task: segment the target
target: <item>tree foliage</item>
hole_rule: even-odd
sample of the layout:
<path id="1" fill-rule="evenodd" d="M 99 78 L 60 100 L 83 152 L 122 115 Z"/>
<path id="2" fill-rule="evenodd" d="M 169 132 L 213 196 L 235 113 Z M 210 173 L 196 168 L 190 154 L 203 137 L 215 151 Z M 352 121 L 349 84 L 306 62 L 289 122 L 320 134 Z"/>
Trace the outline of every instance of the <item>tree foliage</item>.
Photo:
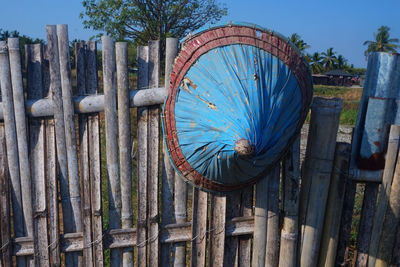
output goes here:
<path id="1" fill-rule="evenodd" d="M 303 52 L 307 49 L 310 48 L 310 45 L 309 45 L 305 42 L 304 41 L 301 37 L 301 36 L 296 33 L 293 33 L 289 38 L 290 41 L 302 52 Z"/>
<path id="2" fill-rule="evenodd" d="M 365 41 L 363 45 L 369 45 L 364 53 L 366 57 L 371 52 L 391 52 L 395 53 L 397 48 L 399 48 L 399 39 L 395 38 L 390 38 L 390 32 L 389 34 L 390 28 L 387 26 L 381 26 L 378 30 L 378 32 L 373 34 L 375 40 L 371 41 Z"/>
<path id="3" fill-rule="evenodd" d="M 82 0 L 84 11 L 80 15 L 86 28 L 91 28 L 95 30 L 103 31 L 117 39 L 130 39 L 135 41 L 140 44 L 145 44 L 148 40 L 157 39 L 163 40 L 167 37 L 171 37 L 182 38 L 188 33 L 199 28 L 208 22 L 214 23 L 227 13 L 227 9 L 215 0 Z"/>

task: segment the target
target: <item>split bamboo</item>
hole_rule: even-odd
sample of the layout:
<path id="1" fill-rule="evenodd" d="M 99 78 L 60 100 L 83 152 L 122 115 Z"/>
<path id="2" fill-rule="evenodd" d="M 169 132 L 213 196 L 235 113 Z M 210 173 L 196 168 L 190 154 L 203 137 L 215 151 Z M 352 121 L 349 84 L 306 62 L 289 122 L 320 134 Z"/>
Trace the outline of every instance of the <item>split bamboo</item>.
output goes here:
<path id="1" fill-rule="evenodd" d="M 379 242 L 383 228 L 384 218 L 385 213 L 389 200 L 389 199 L 393 177 L 396 165 L 398 148 L 399 147 L 400 127 L 396 125 L 392 125 L 390 129 L 389 137 L 388 146 L 386 154 L 385 166 L 383 174 L 382 181 L 378 195 L 377 205 L 372 228 L 371 238 L 368 255 L 368 266 L 371 267 L 375 266 L 376 258 L 378 252 Z"/>
<path id="2" fill-rule="evenodd" d="M 38 266 L 50 266 L 49 259 L 48 243 L 47 232 L 47 224 L 46 186 L 45 175 L 46 170 L 45 165 L 45 121 L 41 118 L 31 118 L 29 121 L 29 152 L 30 164 L 33 186 L 34 235 L 35 253 L 36 251 L 35 264 Z M 43 97 L 42 71 L 43 59 L 43 48 L 41 44 L 25 45 L 25 54 L 27 69 L 27 97 L 31 99 L 39 99 Z"/>
<path id="3" fill-rule="evenodd" d="M 90 177 L 89 179 L 90 172 L 89 161 L 88 118 L 86 114 L 81 114 L 79 117 L 79 142 L 80 176 L 82 180 L 81 184 L 82 188 L 81 192 L 82 196 L 82 208 L 84 245 L 83 254 L 83 262 L 84 266 L 93 266 L 93 253 L 91 245 L 92 241 L 91 229 L 92 229 L 91 221 L 90 186 Z M 79 95 L 86 95 L 86 78 L 85 71 L 86 59 L 85 44 L 82 42 L 78 42 L 74 44 L 75 56 L 76 81 L 77 87 L 77 91 Z"/>
<path id="4" fill-rule="evenodd" d="M 265 267 L 278 267 L 279 261 L 279 242 L 280 238 L 279 215 L 279 197 L 280 175 L 280 163 L 277 163 L 273 170 L 271 172 L 268 183 L 268 204 L 267 233 L 265 257 Z"/>
<path id="5" fill-rule="evenodd" d="M 392 257 L 392 253 L 395 246 L 395 240 L 396 236 L 395 234 L 400 222 L 400 153 L 397 156 L 397 161 L 390 192 L 388 199 L 388 203 L 384 217 L 383 225 L 377 254 L 375 266 L 378 267 L 389 266 L 391 262 Z M 399 134 L 398 133 L 395 137 L 398 143 Z"/>
<path id="6" fill-rule="evenodd" d="M 158 201 L 159 169 L 159 148 L 160 140 L 159 131 L 160 127 L 159 123 L 160 117 L 160 109 L 158 105 L 156 106 L 152 106 L 148 108 L 148 185 L 149 228 L 148 236 L 149 250 L 149 266 L 159 266 L 159 228 L 158 207 L 159 203 Z M 148 87 L 158 87 L 160 75 L 160 40 L 155 41 L 149 41 L 149 53 L 148 76 L 149 78 Z"/>
<path id="7" fill-rule="evenodd" d="M 317 265 L 326 205 L 330 183 L 330 179 L 333 163 L 335 147 L 340 115 L 342 107 L 342 100 L 338 98 L 330 99 L 315 97 L 311 109 L 311 117 L 304 170 L 302 181 L 300 204 L 300 212 L 303 216 L 301 223 L 303 224 L 301 240 L 300 261 L 300 266 L 315 266 Z"/>
<path id="8" fill-rule="evenodd" d="M 280 249 L 279 262 L 279 266 L 286 267 L 293 267 L 297 266 L 297 255 L 298 233 L 299 192 L 300 178 L 300 137 L 298 137 L 292 146 L 289 152 L 282 162 L 282 167 L 283 191 L 283 212 L 284 210 L 283 227 L 281 233 Z"/>
<path id="9" fill-rule="evenodd" d="M 7 161 L 6 140 L 5 128 L 3 122 L 0 125 L 0 217 L 0 225 L 1 251 L 1 260 L 2 266 L 7 267 L 12 266 L 11 247 L 11 234 L 10 201 L 10 195 L 9 174 Z"/>
<path id="10" fill-rule="evenodd" d="M 191 257 L 191 267 L 199 267 L 206 266 L 206 250 L 207 228 L 207 200 L 208 196 L 206 192 L 202 191 L 197 188 L 193 188 L 193 192 L 192 213 L 193 211 L 192 220 L 192 239 L 191 246 L 192 244 Z"/>
<path id="11" fill-rule="evenodd" d="M 225 225 L 226 203 L 226 196 L 217 193 L 213 193 L 211 199 L 211 212 L 210 235 L 210 252 L 209 256 L 210 262 L 209 266 L 222 267 L 224 266 L 224 258 L 225 236 Z"/>
<path id="12" fill-rule="evenodd" d="M 131 126 L 130 119 L 129 96 L 128 58 L 128 43 L 124 42 L 116 42 L 116 63 L 117 75 L 118 105 L 118 121 L 119 141 L 119 145 L 121 189 L 121 223 L 122 229 L 133 228 L 132 200 L 132 196 L 131 192 L 132 188 L 132 172 L 131 149 L 131 132 L 130 134 Z M 133 248 L 125 248 L 123 251 L 123 262 L 122 266 L 133 266 Z"/>
<path id="13" fill-rule="evenodd" d="M 106 144 L 107 171 L 108 175 L 109 193 L 109 223 L 110 229 L 119 229 L 121 226 L 120 217 L 121 219 L 121 193 L 120 180 L 118 166 L 118 146 L 117 142 L 118 130 L 116 95 L 115 67 L 114 46 L 114 42 L 110 36 L 102 36 L 101 41 L 102 41 L 103 79 L 105 102 L 105 122 Z M 121 266 L 121 251 L 118 249 L 111 249 L 111 266 Z"/>
<path id="14" fill-rule="evenodd" d="M 350 144 L 344 143 L 337 143 L 336 146 L 334 163 L 329 191 L 322 238 L 321 245 L 321 249 L 319 257 L 319 266 L 335 266 L 335 258 L 337 249 L 339 229 L 343 205 L 346 180 L 349 179 L 348 175 L 350 151 L 351 147 Z"/>
<path id="15" fill-rule="evenodd" d="M 147 147 L 148 149 L 148 110 L 146 106 L 142 108 L 138 108 L 137 121 L 137 176 L 138 204 L 137 227 L 137 261 L 139 267 L 147 267 L 147 214 L 148 210 L 147 205 L 147 183 L 148 175 L 147 170 L 148 152 Z M 138 89 L 141 90 L 146 88 L 148 84 L 148 47 L 142 46 L 138 46 Z"/>
<path id="16" fill-rule="evenodd" d="M 240 236 L 239 239 L 239 247 L 238 266 L 243 267 L 248 266 L 248 265 L 251 261 L 251 244 L 252 240 L 250 235 Z M 240 209 L 240 214 L 245 217 L 252 216 L 253 206 L 253 197 L 254 187 L 250 186 L 242 190 Z"/>
<path id="17" fill-rule="evenodd" d="M 226 238 L 225 242 L 224 257 L 224 265 L 227 266 L 238 267 L 238 257 L 239 241 L 238 237 L 229 237 L 231 238 Z M 238 191 L 230 192 L 226 194 L 226 221 L 236 217 L 240 217 L 240 207 L 241 197 L 243 190 Z"/>

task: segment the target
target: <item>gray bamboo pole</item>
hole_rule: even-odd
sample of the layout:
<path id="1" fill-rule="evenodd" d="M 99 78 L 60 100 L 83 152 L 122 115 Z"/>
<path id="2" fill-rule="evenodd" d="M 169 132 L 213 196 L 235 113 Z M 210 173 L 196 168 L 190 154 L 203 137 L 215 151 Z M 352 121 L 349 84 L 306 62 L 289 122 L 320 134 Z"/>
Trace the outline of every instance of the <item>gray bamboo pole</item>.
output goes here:
<path id="1" fill-rule="evenodd" d="M 188 185 L 184 181 L 182 177 L 181 178 L 177 172 L 173 177 L 175 182 L 174 185 L 175 190 L 174 199 L 174 207 L 175 211 L 174 216 L 175 223 L 185 223 L 187 220 L 187 209 Z M 173 266 L 177 267 L 186 266 L 186 242 L 177 242 L 179 243 L 174 243 L 173 248 L 173 256 L 172 263 L 173 261 Z M 169 158 L 166 159 L 169 161 Z"/>
<path id="2" fill-rule="evenodd" d="M 43 119 L 31 118 L 29 121 L 29 141 L 30 139 L 29 153 L 31 172 L 33 184 L 33 193 L 35 197 L 33 199 L 34 221 L 34 240 L 35 250 L 37 257 L 35 257 L 35 264 L 38 266 L 49 266 L 49 250 L 48 252 L 47 223 L 46 186 L 45 174 L 46 176 L 45 159 L 45 122 Z M 25 45 L 26 60 L 27 68 L 27 97 L 31 99 L 39 99 L 43 97 L 42 73 L 43 57 L 43 48 L 41 44 L 34 45 Z"/>
<path id="3" fill-rule="evenodd" d="M 292 146 L 289 152 L 282 162 L 282 178 L 284 186 L 283 189 L 283 212 L 284 210 L 283 227 L 281 233 L 280 249 L 279 262 L 279 266 L 284 267 L 295 267 L 297 264 L 297 255 L 298 233 L 298 224 L 299 202 L 298 200 L 299 196 L 300 174 L 300 137 L 298 137 Z"/>
<path id="4" fill-rule="evenodd" d="M 90 172 L 89 161 L 88 118 L 86 114 L 81 114 L 79 117 L 79 142 L 80 176 L 82 180 L 81 184 L 82 188 L 81 192 L 82 196 L 83 238 L 84 243 L 83 248 L 83 262 L 84 266 L 93 266 L 93 254 L 91 245 L 92 241 L 91 209 L 90 196 Z M 77 91 L 79 95 L 86 95 L 86 78 L 85 72 L 86 58 L 85 45 L 82 41 L 74 44 L 75 56 L 76 82 L 77 86 Z"/>
<path id="5" fill-rule="evenodd" d="M 153 106 L 148 108 L 148 169 L 149 181 L 148 185 L 149 217 L 149 232 L 148 236 L 149 242 L 149 266 L 159 266 L 159 246 L 160 248 L 158 233 L 159 233 L 158 214 L 158 203 L 159 165 L 159 151 L 160 135 L 159 137 L 160 129 L 159 123 L 160 117 L 160 110 L 159 106 Z M 160 75 L 160 40 L 155 41 L 149 41 L 149 87 L 158 87 Z"/>
<path id="6" fill-rule="evenodd" d="M 305 166 L 303 178 L 303 182 L 301 191 L 300 214 L 304 214 L 304 224 L 302 234 L 301 251 L 300 253 L 301 257 L 300 262 L 301 266 L 316 266 L 318 261 L 318 257 L 324 219 L 326 204 L 330 181 L 330 175 L 332 170 L 336 140 L 342 106 L 342 100 L 337 98 L 331 99 L 327 99 L 316 97 L 313 101 L 309 133 L 308 138 L 308 145 L 306 153 Z"/>
<path id="7" fill-rule="evenodd" d="M 279 261 L 279 242 L 280 238 L 279 223 L 279 197 L 280 175 L 280 164 L 278 163 L 271 172 L 268 184 L 268 212 L 266 248 L 265 257 L 266 261 L 264 266 L 273 267 L 278 267 Z"/>
<path id="8" fill-rule="evenodd" d="M 0 222 L 1 230 L 0 228 L 1 244 L 2 249 L 1 252 L 1 260 L 4 267 L 8 267 L 12 266 L 11 247 L 11 230 L 10 205 L 10 195 L 9 174 L 7 160 L 6 142 L 6 138 L 4 125 L 3 122 L 0 126 L 0 217 Z"/>
<path id="9" fill-rule="evenodd" d="M 248 265 L 251 261 L 251 244 L 252 240 L 250 235 L 246 235 L 248 236 L 243 236 L 239 237 L 239 247 L 238 266 L 244 267 Z M 243 189 L 241 198 L 240 213 L 243 216 L 252 216 L 253 206 L 253 196 L 254 188 L 255 187 L 251 186 L 244 189 Z"/>
<path id="10" fill-rule="evenodd" d="M 0 84 L 2 100 L 4 105 L 4 123 L 6 139 L 7 157 L 11 182 L 11 196 L 14 221 L 14 237 L 20 237 L 24 236 L 25 226 L 23 215 L 23 207 L 21 191 L 18 149 L 15 144 L 17 141 L 17 137 L 15 123 L 14 108 L 11 85 L 11 77 L 7 44 L 5 41 L 0 41 Z M 17 257 L 17 266 L 25 266 L 26 262 L 24 257 Z"/>
<path id="11" fill-rule="evenodd" d="M 124 42 L 116 42 L 116 60 L 118 101 L 118 119 L 119 141 L 120 170 L 121 186 L 121 216 L 122 228 L 124 229 L 133 227 L 132 201 L 132 196 L 131 192 L 132 188 L 132 172 L 131 149 L 131 135 L 130 131 L 131 127 L 130 119 L 129 96 L 128 58 L 128 43 Z M 122 266 L 133 266 L 133 248 L 125 248 L 123 251 L 123 262 Z"/>
<path id="12" fill-rule="evenodd" d="M 346 180 L 349 179 L 347 174 L 349 167 L 349 160 L 351 149 L 350 144 L 344 143 L 337 143 L 336 145 L 334 165 L 331 180 L 328 197 L 326 212 L 321 243 L 321 251 L 319 257 L 319 266 L 335 266 L 335 262 L 338 240 L 339 229 L 343 205 Z"/>
<path id="13" fill-rule="evenodd" d="M 210 266 L 220 267 L 224 266 L 224 258 L 225 236 L 225 226 L 226 204 L 226 196 L 213 193 L 211 200 L 211 212 L 210 235 L 210 253 L 209 257 L 210 261 Z"/>
<path id="14" fill-rule="evenodd" d="M 54 118 L 49 118 L 45 120 L 46 134 L 46 175 L 48 200 L 49 222 L 49 242 L 50 244 L 49 249 L 50 259 L 52 266 L 60 266 L 59 230 L 60 230 L 59 223 L 59 205 L 57 176 L 56 157 L 56 146 L 55 139 Z M 43 93 L 43 97 L 52 98 L 51 90 L 49 90 L 50 86 L 49 54 L 48 46 L 44 46 L 44 63 L 42 67 Z"/>
<path id="15" fill-rule="evenodd" d="M 103 78 L 105 101 L 105 122 L 106 144 L 106 151 L 109 191 L 109 221 L 110 229 L 117 229 L 121 228 L 121 224 L 120 220 L 121 216 L 121 195 L 120 180 L 118 166 L 118 150 L 117 137 L 118 133 L 116 100 L 115 67 L 114 46 L 114 42 L 110 36 L 102 36 L 101 40 L 102 42 Z M 111 250 L 111 266 L 121 266 L 121 252 L 118 248 Z"/>
<path id="16" fill-rule="evenodd" d="M 206 255 L 207 223 L 207 193 L 198 189 L 199 188 L 193 188 L 193 197 L 192 206 L 193 204 L 192 213 L 193 211 L 192 220 L 192 237 L 191 266 L 193 267 L 198 267 L 205 266 L 206 262 Z"/>
<path id="17" fill-rule="evenodd" d="M 162 209 L 161 220 L 163 225 L 167 225 L 176 222 L 174 219 L 174 175 L 175 171 L 171 164 L 170 160 L 166 151 L 166 146 L 164 141 L 163 150 L 163 158 L 162 181 L 162 203 L 161 201 Z M 172 69 L 173 62 L 178 52 L 178 39 L 174 38 L 167 38 L 166 41 L 165 76 L 165 90 L 167 94 L 168 92 L 170 81 L 170 76 Z M 160 264 L 163 266 L 171 266 L 171 244 L 161 244 L 161 260 Z M 176 258 L 174 254 L 173 261 L 174 263 Z M 184 264 L 180 266 L 186 266 Z"/>
<path id="18" fill-rule="evenodd" d="M 104 263 L 103 260 L 103 246 L 102 217 L 101 213 L 102 209 L 101 194 L 101 172 L 100 149 L 100 133 L 99 114 L 92 114 L 88 116 L 89 142 L 90 177 L 91 189 L 91 206 L 92 218 L 93 240 L 93 247 L 94 265 L 97 267 L 102 267 Z M 97 94 L 98 86 L 97 63 L 97 43 L 89 40 L 86 44 L 86 92 L 89 94 Z"/>
<path id="19" fill-rule="evenodd" d="M 357 256 L 355 266 L 367 266 L 368 254 L 369 246 L 371 237 L 371 233 L 376 203 L 377 196 L 379 185 L 378 183 L 367 183 L 365 186 L 364 196 L 362 210 L 362 214 L 360 219 L 360 223 L 358 231 L 357 242 Z"/>
<path id="20" fill-rule="evenodd" d="M 21 182 L 20 180 L 22 196 L 23 213 L 26 230 L 25 235 L 33 237 L 33 224 L 32 201 L 32 183 L 29 162 L 27 135 L 27 131 L 24 104 L 24 93 L 22 75 L 21 57 L 18 38 L 8 38 L 8 45 L 11 75 L 15 117 L 17 138 L 20 174 Z M 34 265 L 34 259 L 31 257 L 27 257 L 27 263 L 30 267 Z"/>
<path id="21" fill-rule="evenodd" d="M 59 172 L 59 178 L 63 218 L 64 233 L 70 233 L 75 231 L 74 228 L 72 208 L 69 189 L 67 154 L 66 147 L 64 117 L 63 102 L 62 97 L 61 86 L 60 67 L 58 45 L 57 34 L 55 25 L 48 25 L 46 28 L 48 45 L 47 50 L 49 58 L 50 86 L 51 93 L 54 104 L 54 121 L 55 131 L 56 149 Z M 78 258 L 71 254 L 66 254 L 66 258 L 65 260 L 66 266 L 74 266 Z"/>
<path id="22" fill-rule="evenodd" d="M 238 237 L 227 237 L 225 241 L 224 258 L 224 265 L 227 266 L 238 267 L 238 261 L 239 255 L 238 251 L 239 247 L 239 241 Z M 240 217 L 240 205 L 241 197 L 243 190 L 238 191 L 230 192 L 226 194 L 226 221 L 236 217 Z"/>
<path id="23" fill-rule="evenodd" d="M 400 224 L 400 154 L 397 155 L 397 160 L 389 197 L 388 198 L 389 202 L 385 212 L 382 230 L 381 237 L 380 237 L 375 266 L 379 267 L 384 266 L 389 266 L 391 262 L 392 257 L 392 253 L 395 246 L 396 231 Z M 399 133 L 394 137 L 398 143 Z"/>
<path id="24" fill-rule="evenodd" d="M 396 165 L 397 157 L 397 153 L 399 145 L 400 127 L 396 125 L 392 125 L 390 131 L 387 151 L 386 156 L 385 166 L 382 179 L 382 184 L 379 191 L 377 205 L 373 225 L 368 255 L 368 266 L 371 267 L 375 266 L 376 257 L 378 252 L 379 242 L 381 235 L 383 227 L 384 219 L 385 212 L 388 204 L 394 172 Z"/>
<path id="25" fill-rule="evenodd" d="M 138 108 L 137 123 L 137 165 L 138 193 L 137 236 L 137 261 L 139 267 L 143 267 L 147 266 L 147 245 L 146 241 L 147 237 L 147 182 L 148 175 L 147 171 L 148 161 L 148 153 L 147 149 L 148 145 L 148 109 L 144 107 L 142 108 Z M 138 89 L 141 90 L 146 88 L 148 84 L 148 47 L 142 46 L 138 46 Z"/>
<path id="26" fill-rule="evenodd" d="M 267 176 L 261 179 L 256 185 L 256 194 L 254 214 L 254 228 L 253 241 L 252 262 L 252 266 L 259 267 L 265 266 L 266 247 L 267 235 L 268 204 L 268 183 L 271 176 L 271 171 Z"/>
<path id="27" fill-rule="evenodd" d="M 72 89 L 71 70 L 69 48 L 68 30 L 67 25 L 63 24 L 61 25 L 57 25 L 57 32 L 59 55 L 60 76 L 61 80 L 62 100 L 63 112 L 64 118 L 66 153 L 67 154 L 68 178 L 69 183 L 68 185 L 70 201 L 72 209 L 72 221 L 73 225 L 72 232 L 81 232 L 83 229 L 81 214 L 81 207 L 80 188 L 77 151 L 76 140 L 74 116 L 74 108 L 72 100 Z M 74 262 L 75 266 L 82 266 L 82 260 L 81 253 L 75 253 L 74 258 Z"/>

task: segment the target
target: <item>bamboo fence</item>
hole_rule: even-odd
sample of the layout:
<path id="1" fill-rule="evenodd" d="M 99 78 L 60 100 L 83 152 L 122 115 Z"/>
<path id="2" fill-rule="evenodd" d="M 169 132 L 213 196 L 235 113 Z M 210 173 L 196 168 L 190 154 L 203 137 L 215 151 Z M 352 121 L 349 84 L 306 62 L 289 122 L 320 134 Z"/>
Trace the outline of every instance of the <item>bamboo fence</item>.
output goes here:
<path id="1" fill-rule="evenodd" d="M 350 253 L 356 266 L 398 266 L 400 261 L 400 207 L 399 126 L 393 125 L 387 136 L 386 163 L 383 171 L 358 175 L 351 174 L 350 144 L 336 143 L 341 103 L 339 99 L 314 99 L 305 159 L 302 165 L 300 158 L 300 137 L 295 141 L 282 161 L 254 186 L 224 194 L 205 192 L 186 184 L 175 171 L 168 159 L 160 132 L 160 106 L 168 92 L 170 71 L 179 50 L 177 39 L 167 38 L 165 46 L 158 41 L 150 41 L 147 46 L 138 47 L 137 88 L 130 88 L 128 66 L 128 44 L 103 35 L 101 42 L 102 66 L 102 84 L 99 80 L 96 42 L 78 42 L 73 45 L 76 80 L 72 78 L 67 25 L 51 25 L 46 28 L 47 44 L 26 45 L 25 55 L 21 55 L 18 38 L 0 42 L 0 250 L 1 266 L 251 266 L 343 266 L 349 263 Z M 364 198 L 356 251 L 349 245 L 357 183 L 365 186 Z M 165 86 L 160 88 L 161 65 L 160 46 L 166 47 Z M 25 56 L 26 66 L 21 66 L 21 56 Z M 377 61 L 368 68 L 377 68 Z M 105 95 L 99 93 L 100 83 Z M 357 129 L 354 136 L 361 135 Z"/>

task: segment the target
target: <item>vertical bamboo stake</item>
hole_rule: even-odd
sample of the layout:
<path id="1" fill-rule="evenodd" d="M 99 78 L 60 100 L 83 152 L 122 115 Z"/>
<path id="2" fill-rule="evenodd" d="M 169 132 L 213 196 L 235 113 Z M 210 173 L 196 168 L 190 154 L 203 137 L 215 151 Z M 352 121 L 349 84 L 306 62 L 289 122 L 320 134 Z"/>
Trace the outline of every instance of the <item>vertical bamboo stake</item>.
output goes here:
<path id="1" fill-rule="evenodd" d="M 248 265 L 251 261 L 251 237 L 250 235 L 248 236 L 243 236 L 239 237 L 239 247 L 238 266 L 243 267 L 248 266 Z M 254 188 L 255 187 L 251 186 L 244 189 L 243 188 L 241 199 L 240 210 L 240 214 L 245 217 L 250 216 L 252 216 L 253 204 L 253 194 Z"/>
<path id="2" fill-rule="evenodd" d="M 7 44 L 5 41 L 0 41 L 0 82 L 1 94 L 4 112 L 4 125 L 6 138 L 7 156 L 11 182 L 11 195 L 14 224 L 14 237 L 20 237 L 24 236 L 25 228 L 23 214 L 23 206 L 21 192 L 20 176 L 18 152 L 18 148 L 15 144 L 17 141 L 17 137 L 15 124 L 14 107 L 12 95 L 11 78 Z M 17 257 L 17 266 L 24 266 L 26 265 L 24 257 Z"/>
<path id="3" fill-rule="evenodd" d="M 90 177 L 91 191 L 91 204 L 92 220 L 94 265 L 97 267 L 103 267 L 103 245 L 102 241 L 103 237 L 102 226 L 101 184 L 100 135 L 99 114 L 92 114 L 88 116 L 89 142 Z M 97 63 L 97 47 L 96 42 L 88 41 L 86 44 L 86 92 L 89 94 L 97 94 L 98 86 Z"/>
<path id="4" fill-rule="evenodd" d="M 81 193 L 82 193 L 83 229 L 83 262 L 84 266 L 93 266 L 93 256 L 91 242 L 92 244 L 91 225 L 91 215 L 90 192 L 91 191 L 90 184 L 89 154 L 88 125 L 88 118 L 86 114 L 79 114 L 79 143 L 80 145 L 79 149 L 80 157 L 79 155 L 80 163 L 80 176 L 82 180 L 81 184 L 82 188 Z M 74 44 L 75 54 L 75 59 L 77 90 L 79 95 L 86 95 L 86 79 L 85 70 L 86 60 L 85 45 L 82 41 Z"/>
<path id="5" fill-rule="evenodd" d="M 374 218 L 370 244 L 369 248 L 368 259 L 368 266 L 371 267 L 375 266 L 376 256 L 378 252 L 379 241 L 381 236 L 384 220 L 384 216 L 389 200 L 391 189 L 392 182 L 397 159 L 397 153 L 399 145 L 400 127 L 396 125 L 392 125 L 390 131 L 387 151 L 386 155 L 385 166 L 383 174 L 382 183 L 378 196 L 376 211 Z"/>
<path id="6" fill-rule="evenodd" d="M 365 186 L 364 197 L 362 209 L 362 214 L 360 219 L 360 223 L 358 231 L 357 246 L 357 257 L 355 266 L 367 266 L 368 254 L 369 246 L 371 237 L 371 233 L 375 208 L 379 184 L 375 183 L 367 183 Z"/>
<path id="7" fill-rule="evenodd" d="M 132 172 L 131 149 L 131 135 L 130 131 L 131 127 L 130 119 L 129 96 L 128 58 L 128 43 L 124 42 L 116 42 L 116 61 L 117 77 L 118 99 L 118 118 L 119 140 L 120 171 L 121 181 L 121 220 L 123 229 L 133 227 L 132 200 L 132 196 L 131 192 L 132 188 Z M 133 248 L 125 248 L 123 251 L 123 266 L 133 266 Z"/>
<path id="8" fill-rule="evenodd" d="M 289 152 L 283 161 L 282 172 L 282 177 L 284 186 L 283 188 L 284 192 L 283 207 L 284 213 L 283 226 L 281 234 L 279 262 L 279 266 L 286 267 L 295 267 L 297 264 L 297 255 L 298 233 L 298 224 L 299 202 L 298 200 L 299 196 L 300 170 L 300 137 L 298 137 L 292 146 Z"/>
<path id="9" fill-rule="evenodd" d="M 173 177 L 175 181 L 174 185 L 175 189 L 174 200 L 174 206 L 175 210 L 174 217 L 176 223 L 185 223 L 187 220 L 187 195 L 188 185 L 184 181 L 182 177 L 181 178 L 177 172 Z M 186 266 L 186 242 L 180 242 L 173 245 L 173 266 L 178 267 L 182 266 Z"/>
<path id="10" fill-rule="evenodd" d="M 312 109 L 310 126 L 308 138 L 308 145 L 306 153 L 305 169 L 303 177 L 304 186 L 301 190 L 301 210 L 305 216 L 301 247 L 301 266 L 316 266 L 317 264 L 327 199 L 333 162 L 336 139 L 342 105 L 342 100 L 337 98 L 331 99 L 327 99 L 315 97 L 311 109 Z"/>
<path id="11" fill-rule="evenodd" d="M 47 232 L 47 215 L 46 196 L 45 165 L 45 129 L 44 120 L 39 118 L 31 118 L 29 121 L 29 137 L 30 143 L 29 150 L 29 154 L 33 184 L 34 200 L 33 198 L 34 222 L 34 243 L 36 254 L 38 255 L 35 259 L 35 264 L 38 266 L 49 266 L 49 257 Z M 26 60 L 27 68 L 27 95 L 28 99 L 39 99 L 43 98 L 42 72 L 43 58 L 43 49 L 41 44 L 34 45 L 25 45 Z"/>
<path id="12" fill-rule="evenodd" d="M 330 185 L 323 231 L 321 246 L 321 251 L 319 257 L 319 266 L 335 266 L 335 258 L 337 249 L 339 229 L 343 205 L 346 180 L 349 179 L 347 174 L 349 167 L 349 160 L 351 147 L 350 144 L 344 143 L 337 143 L 336 145 L 334 165 Z"/>
<path id="13" fill-rule="evenodd" d="M 211 200 L 211 207 L 210 240 L 210 253 L 209 257 L 210 261 L 210 266 L 220 267 L 224 266 L 224 261 L 225 231 L 225 225 L 226 203 L 226 196 L 221 195 L 214 193 Z"/>
<path id="14" fill-rule="evenodd" d="M 147 267 L 147 246 L 146 242 L 147 236 L 147 178 L 148 176 L 147 171 L 148 153 L 147 149 L 148 145 L 148 111 L 147 107 L 138 108 L 137 123 L 137 142 L 138 146 L 137 151 L 137 159 L 138 199 L 137 232 L 137 261 L 139 267 Z M 148 85 L 148 47 L 140 46 L 138 48 L 138 89 L 145 89 Z"/>
<path id="15" fill-rule="evenodd" d="M 163 148 L 163 158 L 162 181 L 162 203 L 161 201 L 162 209 L 162 224 L 165 225 L 175 222 L 174 217 L 174 198 L 174 177 L 175 171 L 171 164 L 170 160 L 166 151 L 166 143 L 164 139 Z M 173 62 L 178 52 L 178 39 L 174 38 L 167 38 L 166 41 L 165 76 L 165 89 L 167 94 L 169 90 L 170 80 L 170 76 L 172 69 Z M 171 260 L 171 244 L 161 244 L 161 266 L 170 266 Z"/>
<path id="16" fill-rule="evenodd" d="M 110 36 L 102 36 L 103 73 L 105 105 L 105 121 L 106 143 L 106 151 L 109 191 L 109 219 L 110 229 L 118 229 L 122 226 L 120 222 L 121 208 L 120 181 L 118 167 L 118 148 L 117 139 L 118 131 L 117 118 L 116 95 L 115 72 L 114 42 Z M 121 266 L 121 252 L 118 248 L 111 250 L 111 266 Z"/>
<path id="17" fill-rule="evenodd" d="M 11 228 L 10 221 L 11 223 L 10 212 L 9 208 L 10 206 L 10 195 L 9 174 L 7 161 L 6 140 L 4 125 L 2 122 L 0 125 L 0 217 L 0 223 L 1 227 L 0 231 L 1 243 L 2 250 L 1 251 L 1 261 L 4 267 L 8 267 L 12 266 L 11 247 L 11 234 L 10 230 Z"/>
<path id="18" fill-rule="evenodd" d="M 238 267 L 238 261 L 239 255 L 238 251 L 239 245 L 239 241 L 238 237 L 227 237 L 225 242 L 224 259 L 224 265 L 227 266 Z M 230 192 L 226 194 L 226 220 L 228 220 L 240 216 L 240 205 L 241 197 L 243 190 L 238 191 Z"/>
<path id="19" fill-rule="evenodd" d="M 198 189 L 199 188 L 193 188 L 193 204 L 192 213 L 193 211 L 192 220 L 192 238 L 191 267 L 200 267 L 205 266 L 206 255 L 206 244 L 207 216 L 207 193 Z"/>
<path id="20" fill-rule="evenodd" d="M 31 192 L 32 185 L 29 162 L 28 151 L 27 133 L 25 113 L 24 97 L 24 93 L 22 75 L 21 57 L 19 47 L 19 38 L 8 38 L 8 44 L 11 75 L 14 107 L 17 138 L 20 173 L 21 181 L 20 180 L 22 195 L 22 201 L 24 218 L 26 230 L 24 234 L 33 238 L 33 224 L 32 201 L 32 190 Z M 33 257 L 28 256 L 27 259 L 30 266 L 34 266 Z"/>
<path id="21" fill-rule="evenodd" d="M 265 177 L 258 181 L 256 185 L 256 195 L 254 215 L 254 226 L 253 243 L 252 266 L 265 266 L 267 228 L 268 204 L 268 183 L 272 172 Z"/>
<path id="22" fill-rule="evenodd" d="M 66 145 L 65 135 L 64 114 L 61 87 L 60 67 L 58 45 L 57 34 L 55 25 L 48 25 L 46 28 L 48 44 L 47 49 L 49 60 L 50 83 L 50 87 L 52 98 L 54 105 L 54 119 L 55 133 L 56 147 L 57 161 L 59 169 L 59 178 L 63 218 L 64 233 L 70 233 L 75 231 L 74 228 L 72 208 L 69 189 L 68 169 Z M 65 262 L 67 266 L 72 266 L 76 263 L 77 259 L 73 253 L 67 253 Z"/>
<path id="23" fill-rule="evenodd" d="M 400 221 L 400 154 L 398 154 L 397 159 L 395 171 L 389 197 L 389 204 L 386 209 L 379 245 L 376 262 L 375 266 L 379 267 L 384 266 L 389 266 L 392 258 L 392 253 L 395 246 L 396 230 L 398 229 Z M 398 141 L 399 135 L 396 135 L 397 143 Z"/>
<path id="24" fill-rule="evenodd" d="M 266 259 L 265 266 L 278 267 L 279 259 L 279 242 L 280 238 L 279 231 L 279 196 L 280 174 L 280 164 L 278 163 L 275 168 L 271 172 L 271 176 L 268 183 L 268 212 L 266 249 L 265 256 Z"/>
<path id="25" fill-rule="evenodd" d="M 60 249 L 58 240 L 59 238 L 59 205 L 57 176 L 56 157 L 56 150 L 54 122 L 54 119 L 50 118 L 45 120 L 46 134 L 46 175 L 48 199 L 49 221 L 49 241 L 50 245 L 49 249 L 50 255 L 50 259 L 52 266 L 60 266 Z M 44 62 L 42 70 L 43 86 L 43 97 L 52 97 L 51 90 L 49 90 L 50 86 L 49 54 L 48 46 L 45 46 L 44 53 Z"/>

